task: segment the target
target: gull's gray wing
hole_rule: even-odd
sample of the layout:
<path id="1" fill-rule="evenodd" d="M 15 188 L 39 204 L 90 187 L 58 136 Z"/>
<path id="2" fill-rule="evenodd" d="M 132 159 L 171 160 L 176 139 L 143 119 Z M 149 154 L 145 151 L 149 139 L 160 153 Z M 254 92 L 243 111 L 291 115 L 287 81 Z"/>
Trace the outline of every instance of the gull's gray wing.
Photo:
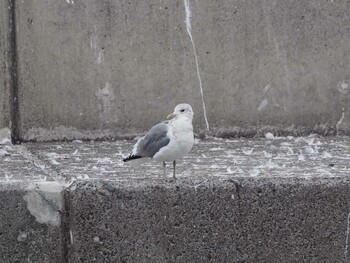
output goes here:
<path id="1" fill-rule="evenodd" d="M 162 122 L 152 127 L 150 131 L 147 132 L 145 136 L 140 139 L 135 146 L 134 153 L 135 156 L 146 157 L 152 157 L 163 147 L 169 144 L 170 140 L 170 138 L 166 136 L 169 128 L 168 123 L 169 122 Z"/>

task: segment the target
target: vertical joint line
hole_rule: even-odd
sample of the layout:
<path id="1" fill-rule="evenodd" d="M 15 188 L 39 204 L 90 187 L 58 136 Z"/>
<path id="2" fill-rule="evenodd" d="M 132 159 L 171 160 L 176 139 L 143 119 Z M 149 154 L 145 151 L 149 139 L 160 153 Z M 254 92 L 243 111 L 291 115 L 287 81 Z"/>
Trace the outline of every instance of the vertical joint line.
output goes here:
<path id="1" fill-rule="evenodd" d="M 9 44 L 9 63 L 10 85 L 10 120 L 11 136 L 13 143 L 19 143 L 20 139 L 19 128 L 20 119 L 19 113 L 18 90 L 18 69 L 17 46 L 16 23 L 16 13 L 15 4 L 16 0 L 8 0 L 9 12 L 8 18 L 9 18 L 8 24 L 9 36 L 10 43 Z"/>
<path id="2" fill-rule="evenodd" d="M 349 211 L 347 218 L 347 222 L 346 226 L 347 224 L 346 235 L 345 242 L 344 255 L 345 263 L 349 263 L 348 246 L 349 239 L 350 223 L 350 213 Z"/>

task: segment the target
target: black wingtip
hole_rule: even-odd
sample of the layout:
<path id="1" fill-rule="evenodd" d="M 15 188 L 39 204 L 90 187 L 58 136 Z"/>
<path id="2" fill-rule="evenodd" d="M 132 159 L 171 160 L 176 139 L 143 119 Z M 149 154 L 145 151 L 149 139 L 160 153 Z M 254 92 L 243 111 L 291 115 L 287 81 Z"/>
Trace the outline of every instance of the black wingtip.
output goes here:
<path id="1" fill-rule="evenodd" d="M 132 160 L 142 158 L 141 156 L 134 155 L 130 155 L 126 157 L 123 159 L 123 162 L 127 162 Z"/>

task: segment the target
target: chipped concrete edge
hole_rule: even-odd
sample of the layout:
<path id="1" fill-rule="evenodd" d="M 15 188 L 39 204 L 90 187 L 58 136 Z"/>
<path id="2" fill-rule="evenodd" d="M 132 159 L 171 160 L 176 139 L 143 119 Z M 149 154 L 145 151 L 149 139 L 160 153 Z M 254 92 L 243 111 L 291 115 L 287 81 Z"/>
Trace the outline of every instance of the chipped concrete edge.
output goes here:
<path id="1" fill-rule="evenodd" d="M 32 185 L 28 185 L 27 192 L 22 198 L 27 202 L 27 208 L 31 215 L 35 217 L 37 222 L 42 224 L 46 224 L 54 226 L 60 226 L 61 220 L 61 215 L 63 207 L 64 200 L 63 199 L 63 190 L 64 188 L 62 184 L 58 182 L 39 182 Z"/>

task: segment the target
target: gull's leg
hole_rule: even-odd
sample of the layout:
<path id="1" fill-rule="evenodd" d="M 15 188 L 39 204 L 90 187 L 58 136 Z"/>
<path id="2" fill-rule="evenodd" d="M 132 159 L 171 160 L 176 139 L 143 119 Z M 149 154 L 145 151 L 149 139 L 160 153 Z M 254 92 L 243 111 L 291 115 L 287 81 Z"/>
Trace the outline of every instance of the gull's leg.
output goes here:
<path id="1" fill-rule="evenodd" d="M 163 165 L 163 176 L 166 177 L 166 164 L 164 160 Z"/>
<path id="2" fill-rule="evenodd" d="M 176 162 L 174 159 L 173 164 L 173 177 L 176 181 L 176 175 L 175 177 L 176 171 L 175 173 L 176 169 L 175 171 L 176 163 Z"/>

